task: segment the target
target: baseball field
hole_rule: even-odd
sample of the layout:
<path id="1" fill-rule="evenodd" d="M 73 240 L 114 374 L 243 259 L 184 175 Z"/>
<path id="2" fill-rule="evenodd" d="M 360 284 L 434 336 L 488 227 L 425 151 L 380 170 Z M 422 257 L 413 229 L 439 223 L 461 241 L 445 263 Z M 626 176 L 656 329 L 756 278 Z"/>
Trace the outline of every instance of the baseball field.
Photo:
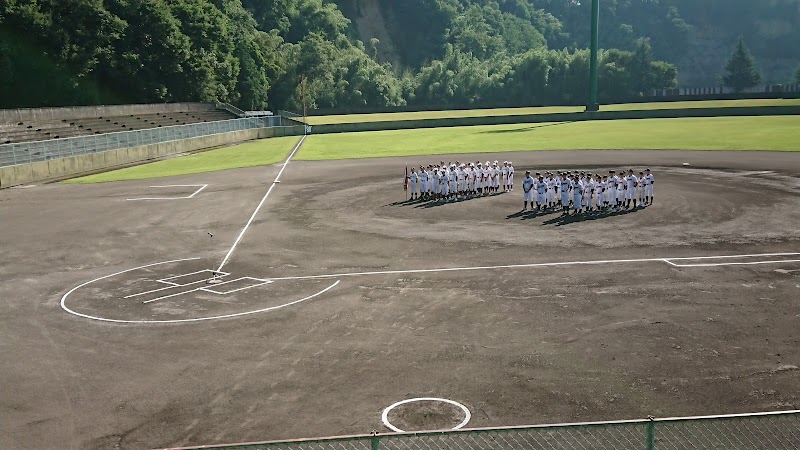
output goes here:
<path id="1" fill-rule="evenodd" d="M 2 393 L 3 426 L 0 448 L 153 448 L 387 432 L 393 427 L 407 431 L 773 411 L 800 409 L 800 156 L 799 116 L 563 123 L 415 130 L 268 139 L 59 183 L 0 190 L 1 312 L 5 345 L 21 350 L 5 355 L 0 377 L 15 388 Z M 570 170 L 652 169 L 656 179 L 654 205 L 643 208 L 573 217 L 522 210 L 522 190 L 450 203 L 406 199 L 401 178 L 405 164 L 430 164 L 441 161 L 513 160 L 517 171 Z M 447 401 L 396 405 L 412 398 L 439 398 Z"/>

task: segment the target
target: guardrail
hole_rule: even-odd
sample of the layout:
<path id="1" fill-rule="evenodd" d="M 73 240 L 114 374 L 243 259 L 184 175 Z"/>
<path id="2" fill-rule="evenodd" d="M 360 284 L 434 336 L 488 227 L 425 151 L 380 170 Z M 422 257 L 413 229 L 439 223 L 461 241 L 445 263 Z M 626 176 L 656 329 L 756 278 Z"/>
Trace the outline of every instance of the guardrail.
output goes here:
<path id="1" fill-rule="evenodd" d="M 226 103 L 216 103 L 215 105 L 217 109 L 225 110 L 235 115 L 240 118 L 246 117 L 246 112 L 230 104 Z"/>
<path id="2" fill-rule="evenodd" d="M 211 449 L 356 450 L 457 450 L 582 449 L 604 449 L 681 450 L 692 449 L 761 450 L 800 449 L 800 410 L 790 411 L 712 416 L 619 421 L 477 429 L 453 431 L 365 435 L 320 439 L 313 439 L 189 447 L 183 449 Z"/>
<path id="3" fill-rule="evenodd" d="M 80 155 L 184 139 L 250 129 L 281 126 L 281 116 L 245 118 L 164 127 L 77 137 L 18 143 L 0 145 L 0 167 L 10 166 Z"/>

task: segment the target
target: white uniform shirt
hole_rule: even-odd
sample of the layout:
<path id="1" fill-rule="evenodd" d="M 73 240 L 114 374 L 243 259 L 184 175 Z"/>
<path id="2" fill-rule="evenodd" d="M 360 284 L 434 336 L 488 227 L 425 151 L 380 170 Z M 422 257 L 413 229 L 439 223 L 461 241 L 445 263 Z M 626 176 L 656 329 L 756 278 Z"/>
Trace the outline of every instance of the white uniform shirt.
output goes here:
<path id="1" fill-rule="evenodd" d="M 523 189 L 525 192 L 529 192 L 533 187 L 534 183 L 534 179 L 531 177 L 526 177 L 523 181 Z"/>
<path id="2" fill-rule="evenodd" d="M 412 184 L 416 184 L 417 182 L 418 176 L 416 172 L 411 172 L 409 176 L 410 180 Z"/>
<path id="3" fill-rule="evenodd" d="M 569 189 L 571 185 L 571 184 L 570 180 L 565 178 L 560 180 L 560 188 L 562 191 L 563 192 L 567 192 Z"/>
<path id="4" fill-rule="evenodd" d="M 627 183 L 627 189 L 630 190 L 634 189 L 637 186 L 638 182 L 638 178 L 634 175 L 630 175 L 625 177 L 625 179 Z"/>
<path id="5" fill-rule="evenodd" d="M 547 183 L 543 182 L 537 182 L 536 185 L 536 189 L 538 194 L 545 194 L 547 191 L 548 186 Z"/>
<path id="6" fill-rule="evenodd" d="M 420 179 L 423 183 L 427 183 L 429 176 L 428 172 L 426 171 L 421 171 L 419 174 Z"/>

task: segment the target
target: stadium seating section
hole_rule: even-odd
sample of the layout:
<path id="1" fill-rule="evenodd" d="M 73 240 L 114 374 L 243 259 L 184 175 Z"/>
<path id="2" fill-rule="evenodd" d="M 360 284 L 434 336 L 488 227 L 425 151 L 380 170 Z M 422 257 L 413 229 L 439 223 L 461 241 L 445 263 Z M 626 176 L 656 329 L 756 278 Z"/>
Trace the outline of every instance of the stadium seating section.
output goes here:
<path id="1" fill-rule="evenodd" d="M 234 114 L 221 110 L 212 110 L 208 111 L 170 112 L 146 114 L 75 119 L 63 119 L 54 121 L 4 124 L 0 123 L 0 145 L 5 144 L 65 138 L 145 129 L 233 119 L 238 118 Z"/>

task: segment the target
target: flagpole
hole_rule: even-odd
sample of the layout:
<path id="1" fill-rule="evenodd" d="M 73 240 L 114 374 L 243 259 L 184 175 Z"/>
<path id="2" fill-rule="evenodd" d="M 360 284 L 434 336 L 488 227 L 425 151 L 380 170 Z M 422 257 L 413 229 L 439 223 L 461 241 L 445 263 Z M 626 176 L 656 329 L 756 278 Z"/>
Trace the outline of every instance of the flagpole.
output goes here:
<path id="1" fill-rule="evenodd" d="M 408 201 L 408 164 L 406 161 L 405 170 L 404 186 L 405 196 L 405 201 Z"/>

